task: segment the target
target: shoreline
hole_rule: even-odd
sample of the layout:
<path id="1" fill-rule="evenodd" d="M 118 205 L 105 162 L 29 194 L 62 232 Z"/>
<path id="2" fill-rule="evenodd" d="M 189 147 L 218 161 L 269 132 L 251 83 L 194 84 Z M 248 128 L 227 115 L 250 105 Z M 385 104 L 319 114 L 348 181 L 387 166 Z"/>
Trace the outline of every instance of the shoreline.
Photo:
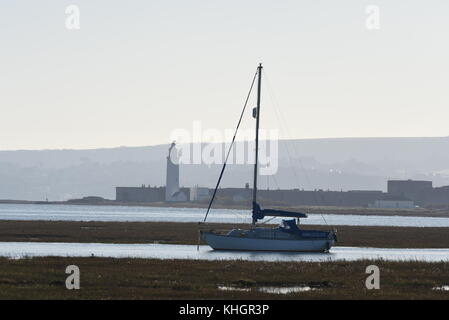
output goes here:
<path id="1" fill-rule="evenodd" d="M 283 206 L 273 205 L 272 207 L 277 209 L 291 211 L 297 211 L 312 214 L 354 215 L 377 216 L 393 216 L 416 217 L 430 217 L 449 218 L 449 209 L 429 209 L 425 208 L 407 209 L 383 209 L 377 208 L 355 207 L 314 206 Z M 40 205 L 95 206 L 111 206 L 134 207 L 152 207 L 175 208 L 186 208 L 207 209 L 208 203 L 195 203 L 191 202 L 173 203 L 160 202 L 144 203 L 138 203 L 118 202 L 114 200 L 108 200 L 101 202 L 86 202 L 74 200 L 64 201 L 39 201 L 17 200 L 0 200 L 0 204 Z M 249 210 L 249 205 L 244 204 L 226 205 L 218 203 L 213 205 L 212 209 Z"/>

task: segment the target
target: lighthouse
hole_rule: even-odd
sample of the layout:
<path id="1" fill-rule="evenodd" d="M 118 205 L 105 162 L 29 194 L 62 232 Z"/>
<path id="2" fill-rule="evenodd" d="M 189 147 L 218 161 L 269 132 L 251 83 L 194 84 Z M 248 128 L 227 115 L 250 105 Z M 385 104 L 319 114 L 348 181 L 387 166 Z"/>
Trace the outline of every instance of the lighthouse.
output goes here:
<path id="1" fill-rule="evenodd" d="M 165 201 L 168 202 L 178 202 L 187 201 L 186 195 L 180 190 L 179 185 L 179 166 L 177 157 L 174 151 L 176 145 L 174 141 L 169 148 L 167 157 L 166 174 L 166 178 Z"/>

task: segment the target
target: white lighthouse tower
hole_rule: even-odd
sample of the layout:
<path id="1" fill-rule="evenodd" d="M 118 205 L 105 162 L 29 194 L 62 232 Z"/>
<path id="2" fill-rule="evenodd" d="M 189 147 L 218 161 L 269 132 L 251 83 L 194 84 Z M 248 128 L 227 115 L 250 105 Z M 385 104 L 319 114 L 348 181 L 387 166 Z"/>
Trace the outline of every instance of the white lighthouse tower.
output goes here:
<path id="1" fill-rule="evenodd" d="M 176 153 L 172 153 L 173 149 L 176 145 L 174 141 L 170 147 L 168 151 L 167 162 L 166 178 L 165 201 L 168 202 L 178 202 L 187 201 L 187 197 L 184 193 L 180 191 L 179 186 L 179 166 L 177 157 Z"/>

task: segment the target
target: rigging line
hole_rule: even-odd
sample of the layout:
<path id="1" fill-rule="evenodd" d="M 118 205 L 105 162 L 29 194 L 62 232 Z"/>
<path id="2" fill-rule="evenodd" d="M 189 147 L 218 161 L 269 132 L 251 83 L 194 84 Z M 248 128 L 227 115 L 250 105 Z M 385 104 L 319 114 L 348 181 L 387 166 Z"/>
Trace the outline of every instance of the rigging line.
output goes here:
<path id="1" fill-rule="evenodd" d="M 221 171 L 213 194 L 211 199 L 209 203 L 207 211 L 203 221 L 203 223 L 205 223 L 211 207 L 215 197 L 225 169 L 231 151 L 240 125 L 246 108 L 257 76 L 258 72 L 258 68 L 254 76 L 247 96 L 236 128 L 234 134 L 232 141 L 230 145 Z"/>
<path id="2" fill-rule="evenodd" d="M 277 190 L 281 189 L 280 188 L 276 178 L 275 175 L 272 175 L 271 177 L 273 180 L 276 186 Z"/>
<path id="3" fill-rule="evenodd" d="M 286 128 L 287 126 L 283 124 L 283 120 L 281 116 L 280 112 L 276 106 L 276 103 L 274 98 L 273 97 L 272 91 L 269 85 L 268 84 L 268 77 L 267 79 L 267 84 L 269 95 L 273 105 L 273 109 L 275 110 L 275 114 L 279 121 L 281 125 L 281 130 L 285 131 L 287 130 Z M 299 179 L 293 164 L 292 158 L 293 158 L 290 153 L 287 142 L 285 145 L 283 143 L 283 147 L 287 154 L 289 162 L 293 170 L 293 173 L 295 177 L 298 187 L 300 186 Z M 285 133 L 289 135 L 287 132 Z"/>
<path id="4" fill-rule="evenodd" d="M 267 78 L 267 88 L 269 93 L 270 99 L 272 103 L 275 114 L 281 124 L 281 130 L 282 130 L 286 131 L 287 126 L 282 124 L 282 118 L 280 112 L 276 106 L 276 99 L 272 98 L 274 97 L 267 75 L 266 71 L 264 69 L 264 72 Z M 284 146 L 283 144 L 283 148 L 287 151 L 288 159 L 290 164 L 293 169 L 293 173 L 295 176 L 296 181 L 299 188 L 299 179 L 293 164 L 289 149 L 287 144 Z"/>
<path id="5" fill-rule="evenodd" d="M 273 217 L 269 219 L 267 219 L 267 220 L 260 223 L 261 224 L 266 224 L 271 221 L 275 219 L 276 218 L 278 217 Z"/>
<path id="6" fill-rule="evenodd" d="M 286 123 L 283 116 L 281 112 L 277 106 L 276 100 L 272 91 L 268 75 L 265 70 L 265 75 L 270 98 L 272 101 L 275 111 L 276 116 L 278 116 L 280 121 Z M 296 144 L 292 143 L 295 153 L 298 159 L 298 162 L 303 172 L 308 184 L 312 186 L 311 182 L 307 173 L 298 155 Z M 323 212 L 319 204 L 315 193 L 313 193 L 313 197 L 314 201 L 318 208 L 320 214 L 326 225 L 329 225 L 327 221 L 324 216 Z M 286 131 L 288 137 L 292 140 L 290 133 L 287 126 L 282 125 L 281 122 L 281 127 Z M 289 159 L 290 164 L 291 163 L 290 154 L 287 146 L 286 148 Z M 296 170 L 292 164 L 292 168 L 297 180 Z M 285 141 L 286 145 L 288 145 L 288 141 Z M 297 181 L 297 182 L 299 186 L 299 181 Z"/>
<path id="7" fill-rule="evenodd" d="M 275 106 L 275 110 L 279 115 L 280 121 L 286 123 L 286 122 L 280 110 L 276 107 L 277 105 L 276 100 L 274 97 L 274 93 L 272 93 L 268 77 L 266 76 L 267 79 L 268 89 L 271 98 L 274 106 Z M 308 184 L 312 187 L 312 184 L 310 179 L 298 155 L 298 152 L 295 144 L 293 142 L 292 144 L 295 152 L 298 159 L 298 162 L 300 166 L 302 171 L 303 171 Z M 320 214 L 326 225 L 329 225 L 325 217 L 317 199 L 317 197 L 315 193 L 313 193 L 313 197 L 314 201 L 318 208 L 318 210 Z M 281 126 L 286 129 L 285 130 L 289 138 L 292 140 L 291 135 L 286 125 L 283 125 L 285 126 Z M 288 148 L 288 141 L 286 141 L 286 150 L 290 150 Z M 294 166 L 292 166 L 294 171 L 295 173 L 296 171 L 294 167 Z M 288 151 L 288 155 L 290 158 L 290 155 Z M 291 159 L 288 160 L 291 162 Z M 295 175 L 296 177 L 296 172 Z M 299 185 L 299 180 L 298 183 Z"/>

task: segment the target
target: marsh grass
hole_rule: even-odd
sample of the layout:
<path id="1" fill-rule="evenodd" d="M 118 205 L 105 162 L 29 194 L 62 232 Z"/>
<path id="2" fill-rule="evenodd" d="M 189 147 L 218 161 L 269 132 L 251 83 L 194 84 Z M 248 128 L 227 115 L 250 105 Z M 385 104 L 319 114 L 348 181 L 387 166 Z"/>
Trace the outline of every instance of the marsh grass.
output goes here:
<path id="1" fill-rule="evenodd" d="M 445 299 L 449 298 L 449 292 L 434 290 L 432 288 L 449 284 L 449 263 L 366 261 L 345 262 L 269 262 L 223 261 L 163 260 L 137 259 L 90 258 L 67 258 L 46 257 L 40 258 L 14 260 L 0 259 L 0 299 L 7 299 Z M 255 290 L 243 291 L 228 291 L 218 290 L 219 286 L 256 288 L 261 287 L 283 287 L 308 286 L 321 289 L 280 295 Z M 71 264 L 79 266 L 81 273 L 81 290 L 66 290 L 65 285 L 65 267 Z M 365 289 L 366 267 L 372 264 L 379 265 L 381 290 L 369 290 Z"/>

